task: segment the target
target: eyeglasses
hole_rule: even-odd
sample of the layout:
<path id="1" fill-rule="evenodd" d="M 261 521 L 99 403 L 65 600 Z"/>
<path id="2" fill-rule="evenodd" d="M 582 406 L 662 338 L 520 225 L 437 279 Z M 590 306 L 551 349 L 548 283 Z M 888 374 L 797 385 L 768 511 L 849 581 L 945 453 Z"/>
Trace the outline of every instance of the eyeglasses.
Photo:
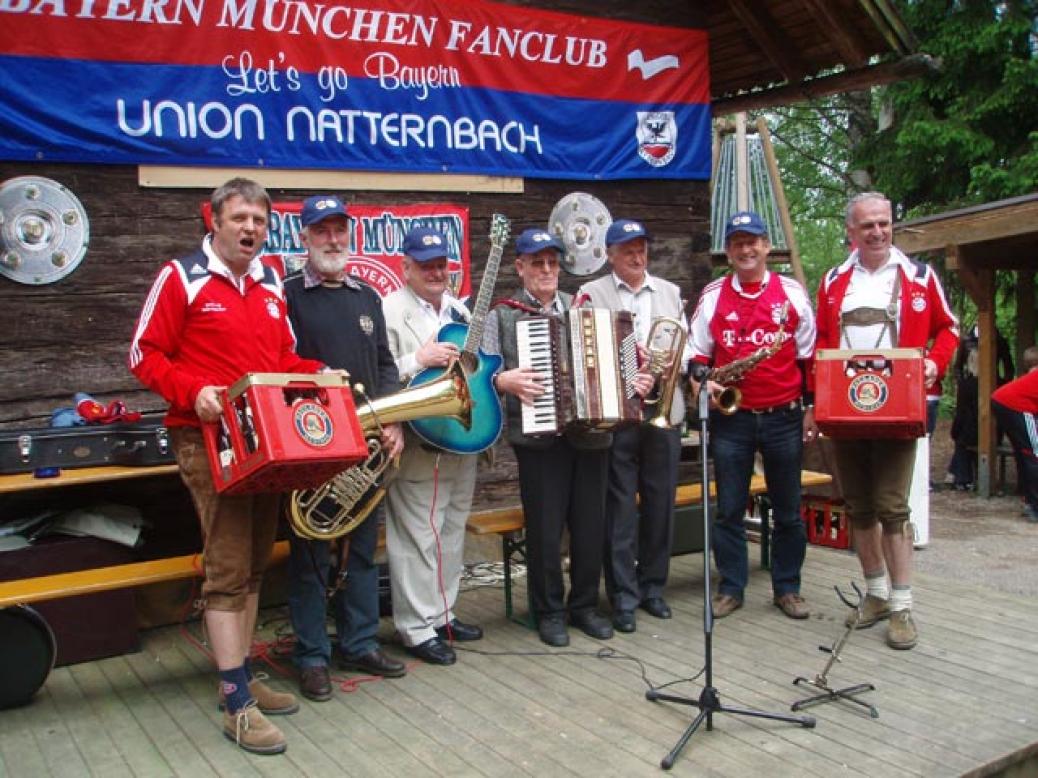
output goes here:
<path id="1" fill-rule="evenodd" d="M 547 259 L 543 258 L 536 258 L 523 260 L 525 265 L 536 269 L 554 269 L 560 266 L 559 260 L 555 257 Z"/>

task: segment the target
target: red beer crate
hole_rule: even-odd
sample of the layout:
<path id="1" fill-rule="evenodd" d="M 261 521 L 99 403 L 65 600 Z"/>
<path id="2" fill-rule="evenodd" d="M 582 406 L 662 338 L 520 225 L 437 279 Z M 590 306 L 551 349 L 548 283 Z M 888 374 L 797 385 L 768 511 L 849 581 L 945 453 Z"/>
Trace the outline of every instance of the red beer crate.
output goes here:
<path id="1" fill-rule="evenodd" d="M 847 550 L 850 546 L 850 531 L 848 517 L 842 502 L 824 498 L 818 498 L 805 495 L 802 501 L 801 512 L 807 533 L 808 541 L 812 544 Z"/>
<path id="2" fill-rule="evenodd" d="M 312 374 L 247 373 L 223 395 L 223 414 L 219 423 L 202 425 L 214 483 L 218 492 L 232 495 L 267 492 L 279 492 L 315 487 L 367 457 L 367 444 L 356 413 L 348 378 L 342 373 Z"/>
<path id="3" fill-rule="evenodd" d="M 917 348 L 895 348 L 864 351 L 837 349 L 819 349 L 816 354 L 815 420 L 822 433 L 831 438 L 917 438 L 926 435 L 926 407 L 923 351 Z"/>

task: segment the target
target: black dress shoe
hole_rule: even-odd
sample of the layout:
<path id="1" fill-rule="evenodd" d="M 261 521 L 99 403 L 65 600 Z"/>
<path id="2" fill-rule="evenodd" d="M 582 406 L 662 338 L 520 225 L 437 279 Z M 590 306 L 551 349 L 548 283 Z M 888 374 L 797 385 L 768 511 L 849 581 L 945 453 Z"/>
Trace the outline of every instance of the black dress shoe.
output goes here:
<path id="1" fill-rule="evenodd" d="M 328 668 L 324 665 L 303 667 L 300 674 L 300 691 L 303 697 L 315 701 L 325 701 L 331 698 L 332 690 Z"/>
<path id="2" fill-rule="evenodd" d="M 557 647 L 563 647 L 568 646 L 570 642 L 564 619 L 562 615 L 553 613 L 541 617 L 538 622 L 538 633 L 542 642 L 550 646 Z"/>
<path id="3" fill-rule="evenodd" d="M 605 640 L 613 637 L 613 630 L 608 619 L 592 609 L 584 611 L 571 612 L 570 617 L 570 623 L 590 637 L 599 640 Z"/>
<path id="4" fill-rule="evenodd" d="M 379 649 L 375 649 L 369 653 L 357 656 L 339 655 L 338 666 L 344 670 L 358 672 L 390 678 L 398 678 L 406 675 L 406 669 L 404 664 L 390 657 Z"/>
<path id="5" fill-rule="evenodd" d="M 617 631 L 625 633 L 633 633 L 636 629 L 636 622 L 634 612 L 630 610 L 617 610 L 613 612 L 612 623 Z"/>
<path id="6" fill-rule="evenodd" d="M 672 612 L 670 608 L 662 597 L 653 597 L 645 599 L 641 602 L 640 607 L 654 617 L 662 619 L 668 619 L 672 618 Z"/>
<path id="7" fill-rule="evenodd" d="M 447 626 L 437 627 L 436 631 L 441 640 L 448 641 L 452 638 L 456 642 L 476 641 L 483 637 L 483 630 L 479 626 L 467 624 L 455 619 L 449 623 L 450 631 L 449 635 Z"/>
<path id="8" fill-rule="evenodd" d="M 456 661 L 456 654 L 452 648 L 437 637 L 414 646 L 405 647 L 408 653 L 428 663 L 442 665 L 453 665 Z"/>

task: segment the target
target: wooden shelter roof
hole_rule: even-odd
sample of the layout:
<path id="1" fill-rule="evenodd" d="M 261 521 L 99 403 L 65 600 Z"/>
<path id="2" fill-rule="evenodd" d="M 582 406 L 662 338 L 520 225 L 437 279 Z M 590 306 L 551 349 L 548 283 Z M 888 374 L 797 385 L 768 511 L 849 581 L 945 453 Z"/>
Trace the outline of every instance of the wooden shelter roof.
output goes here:
<path id="1" fill-rule="evenodd" d="M 1038 266 L 1038 192 L 955 210 L 903 222 L 895 226 L 895 243 L 908 254 L 930 251 L 944 251 L 951 246 L 956 246 L 963 258 L 972 265 L 982 265 L 988 268 L 1005 270 L 1034 269 Z"/>
<path id="2" fill-rule="evenodd" d="M 978 448 L 979 461 L 977 487 L 980 494 L 990 497 L 997 443 L 994 420 L 988 400 L 996 385 L 996 295 L 995 274 L 998 269 L 1016 271 L 1016 363 L 1019 369 L 1021 352 L 1034 341 L 1036 320 L 1034 278 L 1038 263 L 1038 192 L 978 205 L 902 222 L 894 228 L 894 243 L 905 253 L 941 252 L 944 256 L 946 269 L 955 273 L 977 308 L 979 337 Z"/>
<path id="3" fill-rule="evenodd" d="M 705 25 L 709 33 L 710 79 L 715 115 L 766 107 L 887 82 L 919 74 L 937 66 L 930 57 L 916 52 L 917 41 L 888 0 L 701 0 L 692 4 L 706 14 Z"/>

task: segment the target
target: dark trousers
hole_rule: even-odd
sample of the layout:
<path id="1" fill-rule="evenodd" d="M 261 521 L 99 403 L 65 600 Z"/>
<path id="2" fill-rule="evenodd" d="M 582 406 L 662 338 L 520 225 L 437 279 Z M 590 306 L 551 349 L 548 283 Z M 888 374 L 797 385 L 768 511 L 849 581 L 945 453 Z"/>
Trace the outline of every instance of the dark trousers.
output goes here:
<path id="1" fill-rule="evenodd" d="M 614 610 L 634 610 L 644 599 L 661 596 L 669 571 L 678 462 L 680 454 L 680 432 L 676 429 L 659 429 L 646 423 L 615 431 L 609 459 L 609 480 L 606 513 L 605 581 Z"/>
<path id="2" fill-rule="evenodd" d="M 518 464 L 521 498 L 526 522 L 527 576 L 536 617 L 563 612 L 567 606 L 570 612 L 584 611 L 596 607 L 602 568 L 602 551 L 605 532 L 605 490 L 609 449 L 578 450 L 566 439 L 561 437 L 553 440 L 548 449 L 514 446 Z M 564 586 L 561 565 L 561 544 L 563 527 L 570 532 L 570 589 L 568 600 L 564 600 Z"/>
<path id="3" fill-rule="evenodd" d="M 999 424 L 1008 437 L 1013 448 L 1017 465 L 1019 485 L 1027 504 L 1038 511 L 1038 435 L 1038 417 L 1034 414 L 1015 411 L 993 400 L 991 404 Z"/>
<path id="4" fill-rule="evenodd" d="M 378 588 L 378 567 L 374 560 L 382 511 L 379 506 L 347 537 L 349 544 L 346 561 L 347 578 L 344 587 L 337 591 L 331 602 L 335 619 L 339 650 L 346 656 L 363 655 L 378 648 L 376 637 L 379 621 Z M 330 664 L 331 648 L 326 626 L 327 612 L 326 584 L 333 571 L 330 542 L 303 540 L 291 532 L 288 589 L 289 612 L 295 636 L 294 659 L 299 667 Z"/>
<path id="5" fill-rule="evenodd" d="M 801 567 L 806 553 L 806 535 L 800 512 L 801 502 L 800 474 L 802 453 L 802 428 L 803 412 L 799 409 L 789 409 L 763 414 L 741 411 L 729 415 L 711 412 L 710 443 L 719 504 L 711 542 L 720 576 L 719 593 L 742 599 L 748 580 L 748 559 L 744 521 L 749 501 L 749 490 L 755 452 L 759 450 L 762 456 L 768 497 L 772 507 L 772 587 L 775 595 L 799 592 Z"/>

